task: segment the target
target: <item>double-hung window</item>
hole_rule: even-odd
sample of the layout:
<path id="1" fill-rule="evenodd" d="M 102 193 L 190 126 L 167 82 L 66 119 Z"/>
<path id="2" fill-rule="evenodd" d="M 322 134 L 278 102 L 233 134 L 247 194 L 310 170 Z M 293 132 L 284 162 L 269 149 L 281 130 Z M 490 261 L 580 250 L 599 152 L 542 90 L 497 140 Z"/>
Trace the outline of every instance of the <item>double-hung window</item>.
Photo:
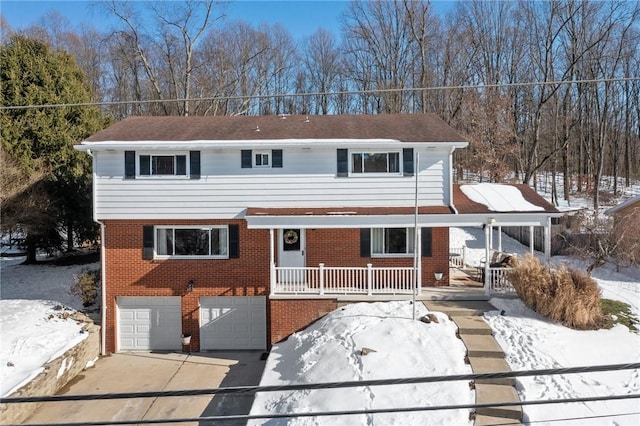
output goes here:
<path id="1" fill-rule="evenodd" d="M 228 258 L 229 242 L 227 226 L 181 227 L 166 227 L 158 226 L 156 229 L 155 249 L 157 257 L 198 257 L 221 258 Z"/>
<path id="2" fill-rule="evenodd" d="M 371 174 L 375 173 L 398 174 L 400 173 L 400 152 L 351 152 L 351 170 L 352 174 Z"/>
<path id="3" fill-rule="evenodd" d="M 254 166 L 257 167 L 262 167 L 264 168 L 271 167 L 270 162 L 270 152 L 268 151 L 255 151 L 254 154 Z"/>
<path id="4" fill-rule="evenodd" d="M 139 176 L 187 176 L 187 154 L 165 155 L 159 155 L 143 154 L 139 156 Z"/>
<path id="5" fill-rule="evenodd" d="M 371 254 L 375 256 L 395 256 L 410 255 L 414 253 L 415 247 L 415 239 L 414 228 L 373 228 L 371 231 Z"/>

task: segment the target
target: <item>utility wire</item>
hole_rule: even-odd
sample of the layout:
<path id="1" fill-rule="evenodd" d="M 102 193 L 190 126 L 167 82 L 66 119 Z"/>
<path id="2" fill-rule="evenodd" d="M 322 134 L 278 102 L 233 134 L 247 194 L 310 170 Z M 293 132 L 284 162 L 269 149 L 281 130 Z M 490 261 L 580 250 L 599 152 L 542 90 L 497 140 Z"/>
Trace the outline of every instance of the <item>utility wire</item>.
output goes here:
<path id="1" fill-rule="evenodd" d="M 76 395 L 59 395 L 28 397 L 18 397 L 0 398 L 0 403 L 19 403 L 90 400 L 103 400 L 133 398 L 146 398 L 205 395 L 216 394 L 253 394 L 260 392 L 329 389 L 407 384 L 444 382 L 453 381 L 467 381 L 487 379 L 582 373 L 627 370 L 640 368 L 640 363 L 627 363 L 622 364 L 531 370 L 487 373 L 480 373 L 389 379 L 301 384 L 258 386 L 224 387 L 220 388 L 182 390 L 115 393 Z"/>
<path id="2" fill-rule="evenodd" d="M 110 106 L 136 104 L 175 103 L 202 101 L 208 101 L 255 100 L 275 98 L 294 97 L 330 96 L 347 95 L 374 94 L 413 92 L 423 92 L 439 90 L 477 89 L 484 88 L 523 87 L 558 85 L 573 84 L 640 81 L 640 77 L 621 77 L 619 78 L 568 80 L 541 82 L 503 83 L 445 86 L 438 86 L 415 88 L 378 89 L 338 91 L 332 92 L 318 92 L 259 95 L 250 95 L 244 96 L 240 95 L 191 98 L 112 101 L 54 104 L 25 105 L 17 106 L 0 106 L 0 110 L 13 110 L 42 109 L 68 107 L 99 106 Z"/>
<path id="3" fill-rule="evenodd" d="M 400 407 L 373 409 L 347 410 L 314 412 L 273 414 L 245 415 L 207 416 L 192 418 L 133 420 L 117 420 L 75 423 L 64 423 L 24 424 L 24 426 L 79 426 L 83 425 L 90 426 L 122 425 L 139 424 L 163 424 L 185 422 L 216 422 L 243 421 L 263 419 L 277 419 L 307 417 L 316 417 L 395 413 L 425 411 L 451 410 L 496 407 L 525 406 L 530 405 L 557 404 L 614 400 L 635 399 L 640 398 L 640 394 L 602 396 L 548 400 L 538 400 L 515 402 L 497 402 L 477 404 L 442 405 L 438 406 Z"/>

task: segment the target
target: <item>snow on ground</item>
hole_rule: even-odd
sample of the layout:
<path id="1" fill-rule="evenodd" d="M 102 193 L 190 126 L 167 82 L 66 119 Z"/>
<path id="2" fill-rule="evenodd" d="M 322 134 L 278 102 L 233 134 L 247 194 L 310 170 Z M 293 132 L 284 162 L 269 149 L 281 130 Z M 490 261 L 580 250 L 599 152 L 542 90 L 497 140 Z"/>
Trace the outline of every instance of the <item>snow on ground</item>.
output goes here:
<path id="1" fill-rule="evenodd" d="M 428 324 L 412 320 L 412 305 L 408 301 L 379 303 L 359 303 L 339 309 L 273 347 L 267 361 L 261 385 L 365 380 L 472 373 L 470 367 L 464 364 L 465 347 L 455 336 L 456 326 L 442 314 L 436 314 L 439 322 Z M 397 385 L 321 390 L 259 393 L 256 397 L 251 414 L 350 410 L 474 403 L 474 392 L 470 390 L 467 382 L 459 381 L 444 385 L 437 383 L 431 384 Z M 347 417 L 305 417 L 264 421 L 270 425 L 333 425 L 337 424 L 364 425 L 376 424 L 393 425 L 442 424 L 470 425 L 468 409 L 440 411 L 354 415 Z M 428 313 L 423 304 L 417 304 L 417 319 Z M 376 350 L 363 356 L 360 351 L 366 347 Z"/>
<path id="2" fill-rule="evenodd" d="M 640 362 L 640 335 L 619 324 L 610 330 L 577 331 L 549 321 L 529 309 L 518 299 L 492 299 L 491 304 L 506 312 L 503 317 L 498 310 L 486 313 L 485 318 L 494 331 L 494 336 L 505 352 L 505 357 L 512 370 L 531 370 L 566 367 L 572 367 Z M 624 370 L 611 372 L 573 374 L 517 378 L 517 388 L 522 400 L 543 400 L 582 397 L 640 394 L 640 370 Z M 525 417 L 523 423 L 576 425 L 640 425 L 640 404 L 637 399 L 624 400 L 581 403 L 532 405 L 523 407 Z"/>
<path id="3" fill-rule="evenodd" d="M 411 320 L 411 306 L 404 301 L 352 305 L 334 312 L 273 347 L 260 385 L 325 382 L 465 373 L 471 370 L 461 362 L 465 350 L 456 338 L 453 324 L 437 312 L 442 323 L 428 325 Z M 506 355 L 506 359 L 513 370 L 539 369 L 640 362 L 640 335 L 619 324 L 610 330 L 577 331 L 549 321 L 527 308 L 517 299 L 491 299 L 497 310 L 484 315 Z M 474 403 L 473 394 L 464 382 L 452 382 L 444 384 L 388 387 L 262 393 L 257 396 L 251 414 L 322 411 L 388 407 Z M 516 379 L 521 400 L 542 400 L 564 398 L 640 394 L 640 371 L 623 370 L 618 372 L 589 373 Z M 567 404 L 549 404 L 524 407 L 524 424 L 547 425 L 640 425 L 640 404 L 636 398 L 629 400 Z M 300 418 L 263 421 L 268 425 L 399 424 L 470 424 L 467 410 L 411 413 L 378 414 L 371 416 Z M 628 268 L 616 273 L 614 267 L 608 265 L 593 272 L 604 297 L 628 302 L 640 318 L 640 275 L 637 268 Z M 477 265 L 484 254 L 484 230 L 472 228 L 451 228 L 450 247 L 467 246 L 467 263 Z M 503 251 L 524 255 L 529 249 L 510 237 L 503 235 Z M 585 271 L 587 263 L 572 257 L 553 257 L 552 261 Z M 378 350 L 363 357 L 358 352 L 363 346 Z M 420 304 L 418 318 L 427 311 Z"/>
<path id="4" fill-rule="evenodd" d="M 80 297 L 68 294 L 73 282 L 73 275 L 81 273 L 85 269 L 98 269 L 100 264 L 96 263 L 81 265 L 59 266 L 44 263 L 33 265 L 22 265 L 26 257 L 16 257 L 8 258 L 0 257 L 0 299 L 4 300 L 9 299 L 50 300 L 78 310 L 83 308 Z"/>
<path id="5" fill-rule="evenodd" d="M 43 370 L 44 364 L 60 356 L 69 349 L 76 345 L 87 337 L 87 333 L 81 333 L 82 324 L 70 318 L 65 318 L 65 312 L 69 315 L 72 311 L 61 309 L 58 304 L 50 301 L 34 300 L 0 300 L 0 334 L 1 338 L 0 357 L 0 395 L 6 396 L 29 381 Z"/>
<path id="6" fill-rule="evenodd" d="M 0 395 L 5 396 L 29 381 L 41 371 L 44 364 L 54 359 L 86 338 L 86 334 L 79 334 L 82 326 L 71 319 L 64 319 L 59 316 L 72 311 L 68 308 L 78 309 L 82 308 L 81 298 L 70 295 L 69 290 L 73 282 L 73 275 L 79 273 L 86 268 L 94 269 L 99 267 L 98 263 L 86 265 L 58 266 L 44 263 L 36 265 L 21 265 L 25 257 L 0 258 L 0 316 Z M 55 310 L 56 306 L 64 307 L 64 310 Z"/>

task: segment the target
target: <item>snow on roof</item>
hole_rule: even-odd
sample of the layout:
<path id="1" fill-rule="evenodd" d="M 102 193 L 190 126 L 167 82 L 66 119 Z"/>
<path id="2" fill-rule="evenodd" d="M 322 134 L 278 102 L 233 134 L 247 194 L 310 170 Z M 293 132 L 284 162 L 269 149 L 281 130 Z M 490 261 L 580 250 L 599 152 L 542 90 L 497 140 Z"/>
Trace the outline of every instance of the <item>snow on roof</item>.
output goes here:
<path id="1" fill-rule="evenodd" d="M 526 200 L 519 189 L 513 186 L 489 183 L 481 183 L 469 185 L 461 185 L 460 189 L 468 198 L 477 203 L 485 205 L 490 211 L 501 212 L 538 211 L 544 211 L 543 207 L 533 204 Z"/>

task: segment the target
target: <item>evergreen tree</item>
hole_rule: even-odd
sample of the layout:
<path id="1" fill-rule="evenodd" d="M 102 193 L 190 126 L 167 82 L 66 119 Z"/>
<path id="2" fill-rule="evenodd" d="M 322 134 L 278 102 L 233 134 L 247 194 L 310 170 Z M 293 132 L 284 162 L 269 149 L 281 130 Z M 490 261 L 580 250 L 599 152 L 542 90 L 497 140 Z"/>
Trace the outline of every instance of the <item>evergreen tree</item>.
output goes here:
<path id="1" fill-rule="evenodd" d="M 84 106 L 58 106 L 0 110 L 0 137 L 3 152 L 2 163 L 11 167 L 14 179 L 8 179 L 8 171 L 3 170 L 2 230 L 18 229 L 25 233 L 28 263 L 35 262 L 36 249 L 52 250 L 62 248 L 65 237 L 67 250 L 74 247 L 74 235 L 86 239 L 96 236 L 96 229 L 91 220 L 91 161 L 87 156 L 74 150 L 72 146 L 103 127 L 108 123 L 96 107 Z M 92 102 L 92 96 L 84 75 L 71 56 L 62 51 L 54 51 L 44 42 L 14 34 L 0 49 L 2 107 L 73 104 Z"/>

